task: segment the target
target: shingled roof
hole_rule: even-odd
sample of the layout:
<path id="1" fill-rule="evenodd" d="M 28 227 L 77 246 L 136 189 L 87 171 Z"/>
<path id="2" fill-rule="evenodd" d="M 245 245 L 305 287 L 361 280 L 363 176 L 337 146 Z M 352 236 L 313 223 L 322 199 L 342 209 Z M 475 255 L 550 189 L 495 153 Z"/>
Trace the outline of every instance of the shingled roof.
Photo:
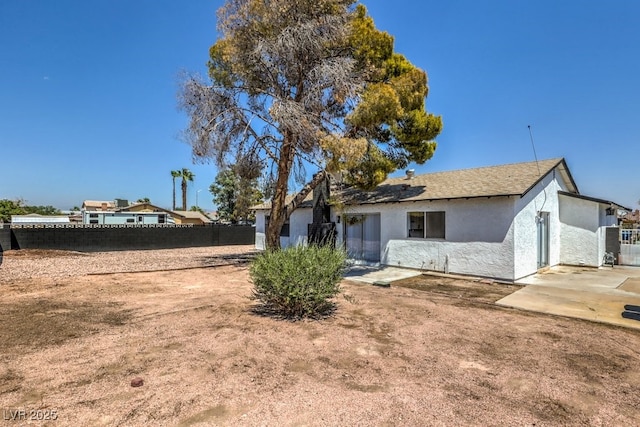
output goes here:
<path id="1" fill-rule="evenodd" d="M 313 194 L 311 191 L 303 201 L 303 202 L 298 205 L 298 208 L 313 208 Z M 252 206 L 251 209 L 258 210 L 271 210 L 271 200 L 265 202 L 258 205 Z M 287 195 L 285 201 L 285 205 L 288 205 L 293 199 L 296 195 Z"/>
<path id="2" fill-rule="evenodd" d="M 374 190 L 369 192 L 360 191 L 352 188 L 342 191 L 342 197 L 345 203 L 352 204 L 385 203 L 411 201 L 453 199 L 502 196 L 523 196 L 539 182 L 545 176 L 557 167 L 568 188 L 570 193 L 578 193 L 577 187 L 563 158 L 556 158 L 547 160 L 459 170 L 418 175 L 411 179 L 404 177 L 387 179 Z"/>
<path id="3" fill-rule="evenodd" d="M 458 170 L 417 175 L 410 179 L 406 177 L 388 178 L 372 191 L 367 192 L 354 188 L 350 188 L 338 191 L 332 190 L 333 194 L 345 204 L 352 204 L 392 203 L 410 201 L 439 200 L 505 196 L 523 196 L 548 174 L 557 167 L 559 172 L 567 187 L 569 193 L 578 194 L 578 189 L 563 158 L 556 158 L 546 160 Z M 270 209 L 270 202 L 254 207 L 254 209 Z M 311 207 L 311 195 L 305 201 L 304 207 Z"/>

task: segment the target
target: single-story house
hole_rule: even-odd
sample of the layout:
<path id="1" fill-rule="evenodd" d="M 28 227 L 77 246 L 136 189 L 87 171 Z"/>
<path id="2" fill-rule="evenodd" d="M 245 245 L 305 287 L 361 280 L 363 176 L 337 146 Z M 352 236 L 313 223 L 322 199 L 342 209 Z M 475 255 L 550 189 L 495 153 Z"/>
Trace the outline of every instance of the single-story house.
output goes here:
<path id="1" fill-rule="evenodd" d="M 198 211 L 191 211 L 177 210 L 171 212 L 176 224 L 185 224 L 202 225 L 209 224 L 213 222 L 209 217 Z"/>
<path id="2" fill-rule="evenodd" d="M 485 277 L 511 282 L 535 273 L 542 268 L 560 264 L 594 266 L 602 266 L 605 249 L 605 228 L 617 225 L 617 209 L 629 210 L 611 201 L 581 195 L 564 158 L 416 175 L 409 170 L 406 177 L 387 179 L 372 191 L 366 192 L 354 189 L 332 190 L 332 195 L 341 201 L 340 206 L 330 206 L 330 221 L 336 224 L 336 243 L 346 248 L 351 259 L 362 262 Z M 313 203 L 310 196 L 290 217 L 281 234 L 281 246 L 307 243 L 313 216 Z M 256 247 L 264 250 L 266 225 L 271 204 L 256 205 Z"/>

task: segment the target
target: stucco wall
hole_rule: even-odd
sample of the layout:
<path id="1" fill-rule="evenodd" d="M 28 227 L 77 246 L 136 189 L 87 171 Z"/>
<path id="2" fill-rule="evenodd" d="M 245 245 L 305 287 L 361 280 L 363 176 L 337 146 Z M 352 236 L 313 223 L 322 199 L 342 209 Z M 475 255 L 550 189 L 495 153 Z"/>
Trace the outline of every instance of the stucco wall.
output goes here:
<path id="1" fill-rule="evenodd" d="M 554 170 L 529 191 L 524 197 L 517 199 L 515 205 L 514 218 L 514 269 L 513 276 L 515 280 L 536 273 L 538 268 L 537 263 L 537 252 L 538 248 L 537 235 L 537 225 L 536 218 L 538 211 L 549 212 L 549 266 L 560 264 L 560 241 L 561 231 L 559 215 L 558 190 L 567 191 L 559 174 Z"/>
<path id="2" fill-rule="evenodd" d="M 291 245 L 307 244 L 308 226 L 312 221 L 313 217 L 311 208 L 304 208 L 295 210 L 290 217 L 290 230 L 289 237 L 281 236 L 280 241 L 281 247 L 287 247 Z M 265 217 L 270 212 L 261 210 L 256 212 L 256 219 L 255 223 L 256 231 L 256 236 L 255 243 L 256 249 L 263 250 L 266 248 L 266 240 Z"/>
<path id="3" fill-rule="evenodd" d="M 265 217 L 268 211 L 258 210 L 255 214 L 255 231 L 256 229 L 255 245 L 256 249 L 260 250 L 264 250 L 266 248 L 265 237 Z"/>
<path id="4" fill-rule="evenodd" d="M 309 207 L 304 209 L 298 209 L 291 214 L 290 221 L 290 236 L 286 245 L 306 245 L 308 242 L 308 225 L 312 223 L 313 219 L 313 211 Z"/>
<path id="5" fill-rule="evenodd" d="M 560 264 L 598 266 L 600 265 L 599 244 L 601 234 L 599 225 L 600 219 L 599 204 L 591 201 L 559 195 L 559 208 L 561 227 L 560 258 Z"/>
<path id="6" fill-rule="evenodd" d="M 513 212 L 513 199 L 506 197 L 495 197 L 463 200 L 400 203 L 357 206 L 348 208 L 345 214 L 356 214 L 379 213 L 381 218 L 381 263 L 388 265 L 513 280 L 513 236 L 511 226 L 511 216 Z M 445 239 L 423 239 L 407 237 L 407 213 L 416 211 L 445 211 Z M 342 243 L 344 230 L 343 221 L 338 225 L 338 242 Z M 336 215 L 344 217 L 345 213 L 332 212 L 332 220 L 337 221 Z"/>

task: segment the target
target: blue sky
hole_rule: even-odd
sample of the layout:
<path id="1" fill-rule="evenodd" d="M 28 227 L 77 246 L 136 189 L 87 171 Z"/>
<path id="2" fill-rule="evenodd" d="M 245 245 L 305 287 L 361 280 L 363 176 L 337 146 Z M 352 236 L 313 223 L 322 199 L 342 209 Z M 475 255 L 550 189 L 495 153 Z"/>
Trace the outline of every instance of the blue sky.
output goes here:
<path id="1" fill-rule="evenodd" d="M 213 165 L 192 165 L 190 148 L 178 139 L 187 119 L 176 107 L 177 79 L 181 69 L 204 73 L 209 47 L 216 39 L 215 12 L 223 1 L 111 0 L 1 0 L 0 9 L 0 198 L 23 198 L 27 203 L 68 209 L 86 199 L 110 200 L 149 197 L 154 204 L 171 207 L 171 170 L 188 166 L 197 176 L 189 191 L 189 206 L 197 203 L 205 209 L 214 209 L 208 189 L 217 171 Z M 534 156 L 527 126 L 531 124 L 538 159 L 565 157 L 582 194 L 612 200 L 635 209 L 640 198 L 640 25 L 640 2 L 633 0 L 594 1 L 590 0 L 446 0 L 370 0 L 364 2 L 378 27 L 396 36 L 396 50 L 429 73 L 430 93 L 426 103 L 429 111 L 443 116 L 444 127 L 433 159 L 415 169 L 420 173 L 534 160 Z"/>

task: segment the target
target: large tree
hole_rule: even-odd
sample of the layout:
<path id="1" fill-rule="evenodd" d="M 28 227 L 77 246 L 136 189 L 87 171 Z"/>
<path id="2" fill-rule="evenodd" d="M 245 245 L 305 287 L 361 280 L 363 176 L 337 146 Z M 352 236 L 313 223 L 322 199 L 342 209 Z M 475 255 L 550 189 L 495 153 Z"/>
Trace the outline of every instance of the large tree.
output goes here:
<path id="1" fill-rule="evenodd" d="M 23 200 L 19 199 L 18 200 L 0 199 L 0 222 L 11 222 L 11 215 L 25 215 L 29 214 L 50 215 L 60 215 L 62 211 L 50 205 L 43 206 L 41 205 L 25 205 Z"/>
<path id="2" fill-rule="evenodd" d="M 3 222 L 10 223 L 12 215 L 22 215 L 27 214 L 23 204 L 22 200 L 18 200 L 0 199 L 0 223 Z"/>
<path id="3" fill-rule="evenodd" d="M 255 219 L 252 213 L 251 207 L 262 201 L 262 193 L 259 189 L 257 178 L 249 179 L 241 177 L 232 169 L 226 169 L 219 172 L 210 187 L 210 191 L 213 196 L 213 202 L 216 204 L 219 217 L 222 220 L 234 223 Z"/>
<path id="4" fill-rule="evenodd" d="M 423 163 L 432 156 L 436 145 L 434 139 L 442 130 L 441 118 L 425 112 L 425 99 L 428 91 L 426 73 L 413 65 L 403 56 L 393 51 L 393 37 L 376 29 L 365 8 L 352 0 L 229 0 L 218 10 L 218 29 L 220 37 L 210 49 L 209 82 L 194 76 L 185 78 L 180 95 L 180 103 L 191 119 L 186 134 L 196 160 L 214 159 L 221 166 L 233 164 L 240 175 L 253 175 L 267 165 L 275 170 L 275 187 L 266 237 L 267 247 L 279 248 L 279 231 L 290 214 L 326 176 L 326 172 L 343 172 L 347 182 L 369 190 L 384 180 L 389 173 L 412 162 Z M 291 177 L 301 184 L 307 177 L 305 165 L 315 167 L 316 173 L 293 198 L 286 199 Z"/>

